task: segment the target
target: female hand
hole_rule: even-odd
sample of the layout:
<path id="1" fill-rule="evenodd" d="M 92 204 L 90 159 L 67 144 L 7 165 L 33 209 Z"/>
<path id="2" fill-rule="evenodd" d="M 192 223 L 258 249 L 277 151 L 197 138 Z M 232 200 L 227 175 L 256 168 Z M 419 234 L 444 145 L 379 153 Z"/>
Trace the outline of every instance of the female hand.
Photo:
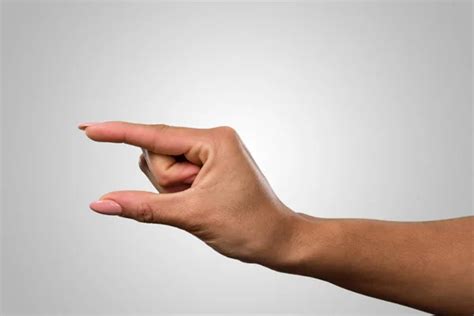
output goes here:
<path id="1" fill-rule="evenodd" d="M 145 153 L 140 158 L 140 167 L 160 193 L 136 191 L 119 191 L 106 194 L 98 201 L 91 204 L 92 209 L 102 214 L 117 215 L 143 222 L 171 225 L 185 230 L 198 237 L 221 254 L 247 262 L 259 263 L 276 268 L 289 258 L 290 242 L 294 233 L 294 218 L 299 216 L 288 208 L 277 198 L 236 132 L 231 127 L 220 127 L 209 129 L 197 129 L 174 127 L 160 124 L 154 125 L 135 124 L 123 122 L 105 122 L 80 126 L 88 137 L 96 141 L 125 143 L 143 148 Z"/>
<path id="2" fill-rule="evenodd" d="M 161 193 L 130 191 L 111 192 L 90 206 L 99 213 L 119 215 L 141 221 L 172 225 L 190 232 L 224 255 L 247 262 L 259 263 L 276 270 L 318 278 L 363 294 L 399 303 L 436 314 L 461 314 L 472 315 L 474 310 L 472 286 L 474 266 L 472 258 L 472 242 L 474 217 L 424 222 L 398 222 L 361 219 L 324 219 L 293 212 L 279 201 L 234 130 L 227 127 L 208 129 L 193 129 L 172 127 L 164 125 L 143 125 L 118 122 L 109 122 L 85 126 L 87 136 L 98 141 L 122 142 L 145 148 L 145 156 L 141 158 L 141 168 Z"/>

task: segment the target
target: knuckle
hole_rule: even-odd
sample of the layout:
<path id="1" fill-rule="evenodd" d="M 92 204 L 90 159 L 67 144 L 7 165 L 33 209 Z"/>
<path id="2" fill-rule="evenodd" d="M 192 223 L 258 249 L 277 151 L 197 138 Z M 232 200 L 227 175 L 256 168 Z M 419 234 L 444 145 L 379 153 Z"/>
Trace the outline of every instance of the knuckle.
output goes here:
<path id="1" fill-rule="evenodd" d="M 159 152 L 159 148 L 157 146 L 158 142 L 159 144 L 159 139 L 164 135 L 171 126 L 164 124 L 160 124 L 162 123 L 158 124 L 153 124 L 151 125 L 155 130 L 153 137 L 154 137 L 152 144 L 150 148 L 152 152 Z"/>
<path id="2" fill-rule="evenodd" d="M 136 217 L 135 219 L 140 222 L 146 223 L 150 223 L 155 222 L 156 219 L 154 210 L 151 204 L 147 202 L 143 202 L 140 206 L 137 212 Z"/>
<path id="3" fill-rule="evenodd" d="M 169 174 L 165 173 L 163 173 L 158 177 L 157 181 L 160 186 L 165 187 L 170 186 L 172 183 L 173 182 L 172 179 Z"/>
<path id="4" fill-rule="evenodd" d="M 232 127 L 228 126 L 220 126 L 216 128 L 217 131 L 223 135 L 232 136 L 236 135 L 237 134 L 236 130 Z"/>
<path id="5" fill-rule="evenodd" d="M 217 136 L 222 139 L 227 140 L 236 140 L 238 139 L 238 135 L 237 131 L 233 128 L 229 126 L 219 126 L 214 129 Z"/>

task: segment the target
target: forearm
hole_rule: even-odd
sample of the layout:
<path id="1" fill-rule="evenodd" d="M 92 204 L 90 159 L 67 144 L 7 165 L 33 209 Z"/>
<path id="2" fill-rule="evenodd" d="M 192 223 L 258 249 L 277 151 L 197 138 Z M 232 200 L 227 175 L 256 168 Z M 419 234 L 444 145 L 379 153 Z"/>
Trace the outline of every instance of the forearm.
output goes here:
<path id="1" fill-rule="evenodd" d="M 273 268 L 285 272 L 309 276 L 324 280 L 353 291 L 434 313 L 463 314 L 471 314 L 474 310 L 474 300 L 473 229 L 474 217 L 469 217 L 449 220 L 426 222 L 395 222 L 357 219 L 320 219 L 301 214 L 295 217 L 291 244 L 286 250 L 288 255 L 282 260 L 282 264 Z"/>
<path id="2" fill-rule="evenodd" d="M 161 193 L 129 190 L 110 192 L 91 204 L 91 208 L 100 213 L 134 219 L 139 221 L 170 225 L 188 231 L 222 254 L 246 262 L 258 263 L 279 271 L 309 276 L 325 280 L 354 291 L 432 312 L 454 314 L 474 312 L 473 275 L 473 217 L 446 221 L 407 223 L 367 220 L 349 220 L 321 219 L 293 212 L 282 203 L 274 193 L 236 132 L 230 127 L 199 129 L 176 127 L 161 124 L 147 125 L 122 122 L 83 123 L 80 126 L 92 140 L 129 144 L 146 149 L 146 156 L 140 157 L 140 168 Z"/>

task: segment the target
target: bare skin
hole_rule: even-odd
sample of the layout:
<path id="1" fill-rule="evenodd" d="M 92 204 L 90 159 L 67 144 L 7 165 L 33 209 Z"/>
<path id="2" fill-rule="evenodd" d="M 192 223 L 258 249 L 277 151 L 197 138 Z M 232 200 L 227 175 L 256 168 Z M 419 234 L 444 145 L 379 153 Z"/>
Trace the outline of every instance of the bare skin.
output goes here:
<path id="1" fill-rule="evenodd" d="M 87 123 L 79 126 L 92 141 L 125 143 L 143 148 L 145 153 L 140 158 L 140 167 L 159 192 L 119 191 L 106 194 L 90 206 L 99 213 L 130 218 L 142 222 L 172 225 L 193 234 L 221 254 L 246 262 L 259 264 L 278 271 L 318 278 L 359 293 L 408 306 L 435 314 L 474 314 L 474 264 L 473 251 L 474 217 L 424 222 L 398 222 L 358 219 L 334 219 L 318 218 L 295 212 L 282 203 L 275 194 L 235 131 L 231 128 L 196 129 L 156 125 L 147 125 L 122 122 Z"/>

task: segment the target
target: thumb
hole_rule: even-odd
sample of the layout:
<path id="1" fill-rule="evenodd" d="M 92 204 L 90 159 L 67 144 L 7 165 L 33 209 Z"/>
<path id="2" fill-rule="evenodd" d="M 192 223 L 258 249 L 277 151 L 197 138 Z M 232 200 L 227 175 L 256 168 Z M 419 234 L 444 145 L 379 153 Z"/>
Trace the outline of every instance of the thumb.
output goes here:
<path id="1" fill-rule="evenodd" d="M 123 217 L 134 219 L 140 222 L 165 224 L 174 226 L 178 226 L 185 212 L 179 211 L 181 202 L 178 194 L 159 194 L 151 192 L 139 191 L 116 191 L 105 194 L 97 201 L 91 203 L 90 208 L 99 213 L 109 215 L 117 215 Z"/>

